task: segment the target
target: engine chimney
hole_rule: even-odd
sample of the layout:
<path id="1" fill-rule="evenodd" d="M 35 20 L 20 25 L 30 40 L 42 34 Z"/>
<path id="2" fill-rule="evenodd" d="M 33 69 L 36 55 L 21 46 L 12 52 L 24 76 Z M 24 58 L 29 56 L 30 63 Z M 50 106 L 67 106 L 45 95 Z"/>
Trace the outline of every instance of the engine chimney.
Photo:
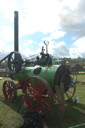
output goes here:
<path id="1" fill-rule="evenodd" d="M 18 51 L 17 52 L 19 51 L 18 46 L 18 11 L 14 11 L 14 51 Z"/>

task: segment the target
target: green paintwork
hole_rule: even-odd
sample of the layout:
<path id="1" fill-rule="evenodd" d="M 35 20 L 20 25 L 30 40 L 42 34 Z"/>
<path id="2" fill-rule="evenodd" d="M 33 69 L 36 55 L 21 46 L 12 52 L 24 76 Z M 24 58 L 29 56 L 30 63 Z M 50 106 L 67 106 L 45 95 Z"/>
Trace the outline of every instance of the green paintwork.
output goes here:
<path id="1" fill-rule="evenodd" d="M 54 89 L 54 81 L 55 73 L 60 65 L 56 65 L 46 66 L 42 66 L 36 65 L 38 66 L 30 67 L 22 67 L 22 70 L 18 73 L 13 75 L 13 79 L 18 80 L 24 82 L 30 77 L 34 76 L 38 76 L 34 74 L 34 69 L 39 68 L 37 67 L 41 67 L 42 68 L 41 72 L 37 75 L 39 76 L 45 79 L 46 79 L 46 80 L 49 84 L 53 91 Z"/>

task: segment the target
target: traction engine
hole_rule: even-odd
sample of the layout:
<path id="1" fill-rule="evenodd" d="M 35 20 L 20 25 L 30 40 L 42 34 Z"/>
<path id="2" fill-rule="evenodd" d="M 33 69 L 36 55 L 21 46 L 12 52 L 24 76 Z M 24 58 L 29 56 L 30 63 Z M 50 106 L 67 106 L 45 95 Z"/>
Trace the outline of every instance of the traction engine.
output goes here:
<path id="1" fill-rule="evenodd" d="M 64 86 L 65 101 L 70 100 L 73 96 L 75 93 L 76 87 L 74 83 L 71 81 L 73 81 L 70 75 L 70 72 L 67 66 L 65 65 L 53 65 L 52 62 L 52 58 L 50 54 L 48 54 L 47 50 L 46 51 L 46 53 L 44 53 L 44 48 L 43 46 L 40 55 L 33 59 L 22 59 L 22 58 L 19 52 L 12 52 L 0 61 L 0 63 L 4 60 L 8 58 L 8 61 L 9 75 L 12 80 L 14 80 L 18 81 L 16 85 L 13 81 L 9 80 L 4 81 L 3 86 L 3 92 L 4 96 L 7 101 L 14 101 L 17 97 L 17 91 L 18 89 L 22 89 L 22 91 L 24 94 L 24 101 L 30 110 L 33 111 L 39 112 L 40 110 L 45 114 L 49 109 L 55 98 L 57 99 L 56 91 L 55 88 L 56 86 L 60 87 L 61 80 L 63 82 Z M 46 50 L 47 49 L 47 45 L 46 44 Z"/>

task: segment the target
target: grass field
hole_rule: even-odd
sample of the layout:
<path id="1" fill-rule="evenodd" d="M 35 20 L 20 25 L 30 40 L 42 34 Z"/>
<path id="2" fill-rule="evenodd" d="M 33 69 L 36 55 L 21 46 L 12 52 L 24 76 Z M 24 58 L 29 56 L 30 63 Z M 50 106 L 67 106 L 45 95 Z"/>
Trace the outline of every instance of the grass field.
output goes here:
<path id="1" fill-rule="evenodd" d="M 78 75 L 77 80 L 78 80 L 77 85 L 77 89 L 75 95 L 72 100 L 72 102 L 66 103 L 65 104 L 65 120 L 63 121 L 60 120 L 58 110 L 58 105 L 56 104 L 55 103 L 49 112 L 45 117 L 45 121 L 47 124 L 48 128 L 69 128 L 71 126 L 77 125 L 83 123 L 85 123 L 85 74 L 81 75 Z M 17 112 L 19 105 L 19 104 L 21 100 L 23 95 L 21 90 L 18 90 L 18 96 L 16 100 L 17 101 L 11 102 L 7 102 L 4 98 L 2 90 L 3 81 L 8 78 L 4 78 L 4 80 L 0 80 L 0 128 L 19 128 L 19 127 L 22 123 L 23 121 L 22 116 L 26 111 L 30 111 L 28 109 L 24 108 L 24 106 L 21 107 L 20 112 Z M 74 97 L 77 97 L 75 96 L 79 97 L 79 104 L 75 104 L 74 101 Z M 85 126 L 79 126 L 81 127 L 77 127 L 80 128 L 85 128 Z"/>

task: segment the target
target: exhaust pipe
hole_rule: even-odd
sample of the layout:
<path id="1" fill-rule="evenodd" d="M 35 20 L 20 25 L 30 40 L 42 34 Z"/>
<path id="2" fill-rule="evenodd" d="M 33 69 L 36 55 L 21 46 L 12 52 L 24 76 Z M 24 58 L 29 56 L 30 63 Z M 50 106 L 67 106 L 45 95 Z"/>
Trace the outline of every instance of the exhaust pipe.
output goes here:
<path id="1" fill-rule="evenodd" d="M 18 51 L 17 52 L 19 51 L 18 42 L 18 11 L 14 11 L 14 51 Z"/>

